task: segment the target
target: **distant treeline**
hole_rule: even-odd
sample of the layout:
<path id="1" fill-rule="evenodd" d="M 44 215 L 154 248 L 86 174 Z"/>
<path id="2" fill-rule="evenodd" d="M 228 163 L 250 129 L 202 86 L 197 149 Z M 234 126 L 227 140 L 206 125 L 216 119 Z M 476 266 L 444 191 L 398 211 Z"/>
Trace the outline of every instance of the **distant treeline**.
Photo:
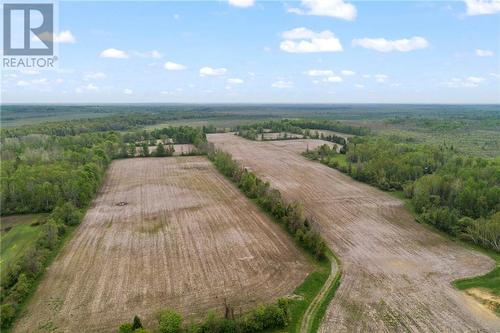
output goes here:
<path id="1" fill-rule="evenodd" d="M 303 134 L 308 137 L 315 136 L 314 131 L 311 135 L 312 130 L 326 130 L 340 132 L 355 135 L 366 135 L 371 132 L 368 128 L 353 126 L 342 123 L 338 121 L 324 120 L 284 119 L 282 120 L 274 120 L 247 125 L 236 126 L 236 130 L 240 136 L 253 140 L 257 140 L 259 136 L 267 131 L 274 132 L 287 132 L 297 134 Z M 343 144 L 339 139 L 333 138 L 333 135 L 331 141 Z M 334 139 L 339 141 L 340 142 L 334 141 Z"/>
<path id="2" fill-rule="evenodd" d="M 239 188 L 250 198 L 256 200 L 257 204 L 274 217 L 279 222 L 285 226 L 287 231 L 291 234 L 304 249 L 320 260 L 325 258 L 326 245 L 316 229 L 314 229 L 313 222 L 304 217 L 302 206 L 297 203 L 288 204 L 282 199 L 281 194 L 278 190 L 270 188 L 270 184 L 261 180 L 253 173 L 242 167 L 234 160 L 230 154 L 220 151 L 214 151 L 208 154 L 210 160 L 211 160 L 219 171 L 236 183 Z"/>
<path id="3" fill-rule="evenodd" d="M 356 179 L 376 186 L 384 190 L 402 190 L 406 197 L 410 198 L 420 221 L 431 224 L 452 235 L 462 237 L 480 245 L 500 252 L 500 161 L 459 155 L 452 147 L 393 142 L 385 138 L 371 137 L 357 137 L 350 140 L 344 163 L 340 163 L 337 153 L 327 147 L 320 147 L 314 151 L 307 152 L 306 156 L 319 160 L 323 163 L 347 173 Z"/>
<path id="4" fill-rule="evenodd" d="M 212 113 L 204 112 L 192 112 L 186 111 L 184 112 L 146 113 L 134 113 L 126 115 L 115 115 L 95 118 L 81 119 L 52 122 L 47 122 L 34 125 L 28 125 L 12 128 L 3 128 L 1 131 L 1 137 L 19 137 L 31 134 L 42 134 L 54 136 L 72 136 L 80 134 L 94 132 L 117 131 L 128 130 L 144 126 L 157 124 L 163 122 L 184 119 L 191 119 L 224 116 Z"/>
<path id="5" fill-rule="evenodd" d="M 239 317 L 234 317 L 234 312 L 230 307 L 226 307 L 226 313 L 224 317 L 220 317 L 213 313 L 209 313 L 207 317 L 202 321 L 198 323 L 191 322 L 187 323 L 183 323 L 183 317 L 175 311 L 167 309 L 159 312 L 157 315 L 158 328 L 153 332 L 166 333 L 252 333 L 279 329 L 283 329 L 288 325 L 290 318 L 287 299 L 279 299 L 276 304 L 260 305 L 255 309 Z M 123 323 L 119 328 L 118 333 L 149 333 L 153 331 L 143 327 L 142 323 L 139 317 L 136 315 L 131 323 Z"/>

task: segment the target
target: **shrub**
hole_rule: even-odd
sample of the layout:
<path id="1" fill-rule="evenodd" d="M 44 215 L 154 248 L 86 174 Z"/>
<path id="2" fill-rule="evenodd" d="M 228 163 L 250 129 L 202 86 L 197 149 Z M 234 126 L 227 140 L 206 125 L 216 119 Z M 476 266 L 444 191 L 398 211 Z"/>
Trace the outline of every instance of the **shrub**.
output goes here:
<path id="1" fill-rule="evenodd" d="M 15 317 L 16 313 L 16 309 L 14 305 L 10 303 L 6 304 L 2 304 L 0 308 L 0 327 L 5 328 L 6 328 L 10 327 Z"/>
<path id="2" fill-rule="evenodd" d="M 52 214 L 53 218 L 57 221 L 60 221 L 65 224 L 70 226 L 79 224 L 82 217 L 81 213 L 71 202 L 67 202 L 62 205 L 55 208 Z"/>
<path id="3" fill-rule="evenodd" d="M 134 330 L 131 323 L 123 323 L 119 328 L 119 333 L 132 333 Z"/>
<path id="4" fill-rule="evenodd" d="M 172 310 L 165 310 L 160 312 L 158 316 L 159 328 L 160 333 L 176 333 L 181 332 L 182 316 L 174 311 Z"/>
<path id="5" fill-rule="evenodd" d="M 135 330 L 140 329 L 138 328 L 143 328 L 143 326 L 139 317 L 137 316 L 138 315 L 134 316 L 133 320 L 132 329 Z"/>

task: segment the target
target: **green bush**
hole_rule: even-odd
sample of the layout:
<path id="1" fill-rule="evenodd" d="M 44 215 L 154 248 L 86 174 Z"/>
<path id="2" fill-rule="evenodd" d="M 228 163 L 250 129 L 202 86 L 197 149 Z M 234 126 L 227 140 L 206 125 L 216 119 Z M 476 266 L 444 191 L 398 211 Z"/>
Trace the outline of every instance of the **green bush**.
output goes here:
<path id="1" fill-rule="evenodd" d="M 182 316 L 174 311 L 170 310 L 165 310 L 160 312 L 158 316 L 159 330 L 160 333 L 177 333 L 181 332 Z"/>
<path id="2" fill-rule="evenodd" d="M 60 221 L 65 224 L 71 226 L 77 225 L 80 223 L 82 216 L 81 212 L 70 202 L 63 203 L 63 205 L 56 207 L 51 215 L 56 221 Z"/>
<path id="3" fill-rule="evenodd" d="M 134 330 L 131 323 L 123 323 L 119 328 L 119 333 L 132 333 Z"/>
<path id="4" fill-rule="evenodd" d="M 11 326 L 15 317 L 16 313 L 16 309 L 14 305 L 10 303 L 6 303 L 8 304 L 2 304 L 0 308 L 0 327 L 5 328 L 7 328 Z"/>

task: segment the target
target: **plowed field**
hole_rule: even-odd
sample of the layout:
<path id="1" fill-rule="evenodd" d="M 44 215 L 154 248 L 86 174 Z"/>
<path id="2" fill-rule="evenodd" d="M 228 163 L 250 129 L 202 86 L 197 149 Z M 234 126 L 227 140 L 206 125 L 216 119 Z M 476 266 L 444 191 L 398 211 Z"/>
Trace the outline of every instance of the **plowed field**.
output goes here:
<path id="1" fill-rule="evenodd" d="M 494 261 L 481 254 L 461 247 L 416 222 L 404 207 L 401 201 L 377 189 L 358 182 L 335 170 L 316 162 L 309 161 L 298 154 L 308 148 L 312 149 L 323 142 L 315 140 L 296 140 L 272 142 L 259 142 L 247 140 L 230 134 L 214 134 L 207 137 L 218 147 L 232 154 L 234 158 L 279 189 L 288 200 L 295 200 L 304 203 L 306 213 L 317 221 L 328 244 L 339 256 L 343 265 L 343 275 L 341 284 L 328 310 L 319 332 L 455 332 L 500 331 L 500 319 L 468 296 L 452 287 L 449 283 L 454 279 L 482 274 L 493 268 Z"/>
<path id="2" fill-rule="evenodd" d="M 173 308 L 187 316 L 204 314 L 210 309 L 222 310 L 225 300 L 239 312 L 262 302 L 270 302 L 293 291 L 313 268 L 284 231 L 264 214 L 236 188 L 215 170 L 209 161 L 202 157 L 138 158 L 114 161 L 108 171 L 104 186 L 72 238 L 49 268 L 28 306 L 25 314 L 14 328 L 16 332 L 54 331 L 61 332 L 116 332 L 120 322 L 129 321 L 137 313 L 150 328 L 156 312 L 166 307 Z"/>

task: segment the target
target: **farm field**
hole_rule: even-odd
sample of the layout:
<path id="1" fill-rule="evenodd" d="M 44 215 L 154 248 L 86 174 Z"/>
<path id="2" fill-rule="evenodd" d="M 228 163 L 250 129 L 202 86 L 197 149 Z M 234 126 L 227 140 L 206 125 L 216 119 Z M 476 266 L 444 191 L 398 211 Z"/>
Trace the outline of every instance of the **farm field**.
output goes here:
<path id="1" fill-rule="evenodd" d="M 301 283 L 312 269 L 312 265 L 281 228 L 273 222 L 221 175 L 217 172 L 209 161 L 202 157 L 171 157 L 167 158 L 135 158 L 114 161 L 109 168 L 103 187 L 73 237 L 48 269 L 35 293 L 13 331 L 115 332 L 121 323 L 139 314 L 145 326 L 151 325 L 158 310 L 170 307 L 190 318 L 205 314 L 210 309 L 222 311 L 225 302 L 235 308 L 236 313 L 289 294 Z"/>
<path id="2" fill-rule="evenodd" d="M 193 152 L 196 152 L 196 147 L 192 144 L 172 144 L 174 151 L 173 156 L 178 156 L 187 155 Z M 156 152 L 157 148 L 157 146 L 148 146 L 150 154 L 152 154 Z M 136 156 L 141 156 L 142 151 L 142 147 L 136 147 Z"/>
<path id="3" fill-rule="evenodd" d="M 495 265 L 494 261 L 482 254 L 463 247 L 417 223 L 405 209 L 402 201 L 370 186 L 360 183 L 337 171 L 298 155 L 305 150 L 325 142 L 317 140 L 301 140 L 262 142 L 251 141 L 229 134 L 210 134 L 207 139 L 218 147 L 232 154 L 234 158 L 280 190 L 286 199 L 303 202 L 306 213 L 319 224 L 322 235 L 341 259 L 343 267 L 343 276 L 340 287 L 328 308 L 319 332 L 386 331 L 436 331 L 441 332 L 464 331 L 500 331 L 500 319 L 483 305 L 464 293 L 452 288 L 452 280 L 488 273 Z"/>
<path id="4" fill-rule="evenodd" d="M 282 132 L 278 133 L 262 133 L 259 137 L 258 135 L 257 140 L 275 140 L 287 138 L 303 138 L 303 135 L 299 134 L 292 133 L 286 132 Z"/>

